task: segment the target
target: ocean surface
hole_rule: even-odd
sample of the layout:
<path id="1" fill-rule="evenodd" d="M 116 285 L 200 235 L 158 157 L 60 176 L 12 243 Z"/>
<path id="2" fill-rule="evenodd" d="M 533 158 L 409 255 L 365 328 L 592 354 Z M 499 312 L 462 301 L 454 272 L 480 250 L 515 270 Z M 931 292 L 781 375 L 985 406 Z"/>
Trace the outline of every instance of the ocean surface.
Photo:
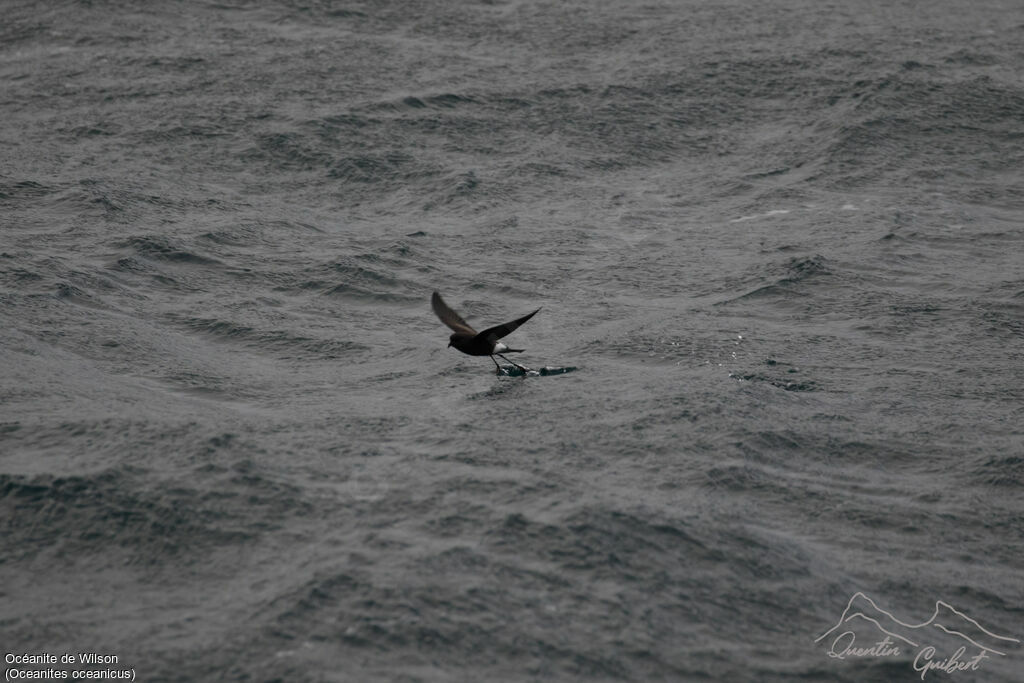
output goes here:
<path id="1" fill-rule="evenodd" d="M 0 24 L 0 646 L 7 671 L 79 672 L 135 672 L 138 681 L 368 682 L 517 681 L 1021 681 L 1024 664 L 1024 6 L 1018 1 L 419 1 L 137 2 L 3 2 Z M 488 358 L 458 354 L 429 304 L 435 289 L 478 330 L 542 309 L 507 339 L 524 366 L 576 370 L 543 376 L 500 376 Z"/>

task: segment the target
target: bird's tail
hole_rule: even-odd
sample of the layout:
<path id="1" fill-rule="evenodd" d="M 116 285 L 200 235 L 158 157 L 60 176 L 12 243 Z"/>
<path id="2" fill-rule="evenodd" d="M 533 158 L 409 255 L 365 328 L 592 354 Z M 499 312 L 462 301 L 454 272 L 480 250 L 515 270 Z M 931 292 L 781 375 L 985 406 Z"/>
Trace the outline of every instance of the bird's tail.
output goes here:
<path id="1" fill-rule="evenodd" d="M 524 352 L 524 350 L 522 349 L 505 349 L 502 353 L 520 352 Z"/>

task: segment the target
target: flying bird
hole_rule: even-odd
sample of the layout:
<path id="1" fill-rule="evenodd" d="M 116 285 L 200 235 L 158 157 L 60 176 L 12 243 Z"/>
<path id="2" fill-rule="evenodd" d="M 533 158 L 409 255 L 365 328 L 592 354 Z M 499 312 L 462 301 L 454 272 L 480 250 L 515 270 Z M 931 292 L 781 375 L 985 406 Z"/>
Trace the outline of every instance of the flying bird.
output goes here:
<path id="1" fill-rule="evenodd" d="M 468 324 L 453 310 L 449 307 L 436 290 L 432 295 L 431 304 L 435 313 L 443 323 L 453 330 L 450 339 L 449 346 L 469 355 L 478 356 L 490 356 L 498 371 L 501 371 L 500 365 L 494 359 L 495 354 L 524 371 L 526 369 L 504 357 L 501 353 L 522 352 L 524 349 L 513 349 L 498 341 L 519 327 L 537 313 L 540 308 L 527 315 L 512 321 L 489 328 L 479 333 Z"/>

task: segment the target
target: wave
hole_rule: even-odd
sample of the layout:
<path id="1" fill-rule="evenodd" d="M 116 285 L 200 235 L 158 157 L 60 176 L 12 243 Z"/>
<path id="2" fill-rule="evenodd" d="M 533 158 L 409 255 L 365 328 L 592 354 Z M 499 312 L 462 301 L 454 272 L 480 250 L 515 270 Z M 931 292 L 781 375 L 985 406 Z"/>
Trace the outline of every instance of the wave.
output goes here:
<path id="1" fill-rule="evenodd" d="M 784 264 L 775 264 L 762 268 L 765 272 L 758 275 L 758 279 L 770 279 L 771 282 L 739 295 L 716 303 L 720 306 L 752 299 L 769 298 L 789 298 L 795 295 L 806 295 L 810 293 L 810 288 L 828 280 L 833 274 L 833 268 L 830 261 L 821 255 L 789 258 Z"/>
<path id="2" fill-rule="evenodd" d="M 178 315 L 173 315 L 169 318 L 180 326 L 194 333 L 200 333 L 209 337 L 284 358 L 312 358 L 331 360 L 347 357 L 370 350 L 368 345 L 353 340 L 315 338 L 291 331 L 269 329 L 259 329 L 250 325 L 221 319 Z"/>
<path id="3" fill-rule="evenodd" d="M 252 538 L 252 534 L 236 527 L 225 514 L 202 515 L 204 506 L 199 492 L 180 488 L 142 489 L 133 478 L 121 471 L 106 471 L 97 474 L 77 476 L 28 476 L 0 474 L 0 506 L 9 509 L 7 532 L 22 555 L 34 556 L 54 547 L 81 557 L 102 556 L 112 550 L 127 555 L 132 563 L 161 565 L 169 556 L 195 553 L 224 544 L 242 543 Z"/>
<path id="4" fill-rule="evenodd" d="M 148 260 L 181 264 L 206 265 L 222 265 L 219 260 L 210 256 L 205 256 L 193 247 L 186 246 L 181 240 L 162 234 L 133 236 L 116 243 L 115 246 L 131 250 L 136 257 Z"/>

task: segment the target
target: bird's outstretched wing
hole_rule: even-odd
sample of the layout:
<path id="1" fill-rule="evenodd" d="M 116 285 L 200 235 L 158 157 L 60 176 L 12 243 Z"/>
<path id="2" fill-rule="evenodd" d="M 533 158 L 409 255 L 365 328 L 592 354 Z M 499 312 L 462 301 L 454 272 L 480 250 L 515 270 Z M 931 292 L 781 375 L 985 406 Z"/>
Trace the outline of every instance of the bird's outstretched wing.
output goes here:
<path id="1" fill-rule="evenodd" d="M 436 290 L 432 296 L 431 302 L 433 310 L 442 322 L 454 331 L 475 336 L 478 333 L 469 325 L 453 310 L 444 301 Z M 515 325 L 521 324 L 521 320 Z"/>
<path id="2" fill-rule="evenodd" d="M 478 336 L 489 340 L 493 342 L 509 334 L 535 315 L 541 309 L 539 308 L 527 315 L 512 321 L 489 328 L 481 332 Z"/>

